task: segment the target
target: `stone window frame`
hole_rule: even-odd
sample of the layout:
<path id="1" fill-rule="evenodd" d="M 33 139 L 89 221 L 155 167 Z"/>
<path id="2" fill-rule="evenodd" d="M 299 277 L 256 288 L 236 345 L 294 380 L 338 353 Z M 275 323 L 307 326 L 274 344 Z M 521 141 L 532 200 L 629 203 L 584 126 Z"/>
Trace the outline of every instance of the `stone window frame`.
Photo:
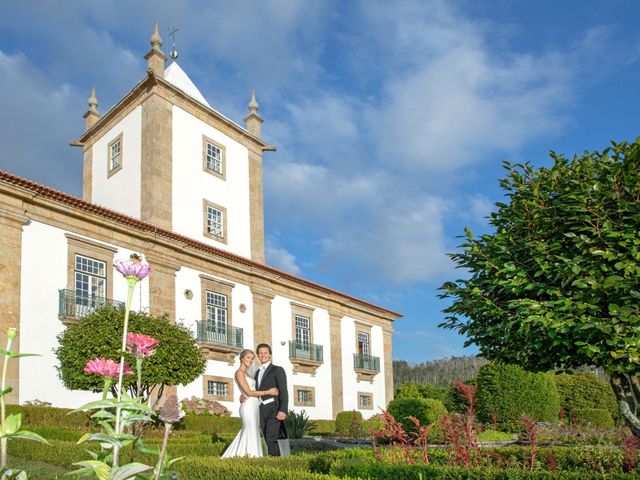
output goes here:
<path id="1" fill-rule="evenodd" d="M 226 173 L 227 169 L 226 160 L 226 147 L 222 144 L 210 138 L 203 134 L 202 137 L 202 153 L 203 171 L 214 176 L 226 181 Z M 221 151 L 221 166 L 222 172 L 218 172 L 215 170 L 208 167 L 207 162 L 207 144 L 210 144 L 220 149 Z"/>
<path id="2" fill-rule="evenodd" d="M 213 239 L 224 244 L 228 244 L 228 222 L 227 220 L 228 216 L 227 209 L 218 204 L 205 199 L 203 199 L 203 235 L 208 238 Z M 222 213 L 223 235 L 221 236 L 216 235 L 209 232 L 208 225 L 208 208 L 210 207 L 216 209 Z"/>
<path id="3" fill-rule="evenodd" d="M 234 381 L 232 378 L 226 377 L 207 375 L 203 375 L 203 399 L 220 401 L 233 402 L 234 400 Z M 228 384 L 227 385 L 227 395 L 225 396 L 214 395 L 208 393 L 208 382 L 210 381 Z"/>
<path id="4" fill-rule="evenodd" d="M 291 309 L 292 341 L 295 342 L 296 340 L 296 323 L 295 319 L 296 315 L 299 316 L 304 317 L 309 319 L 309 343 L 314 345 L 313 324 L 313 313 L 316 308 L 294 302 L 290 302 Z"/>
<path id="5" fill-rule="evenodd" d="M 123 169 L 123 154 L 124 150 L 123 146 L 123 131 L 111 141 L 108 143 L 107 150 L 107 178 L 109 178 L 116 173 Z M 120 162 L 118 166 L 114 168 L 111 167 L 112 163 L 112 159 L 111 152 L 112 146 L 119 142 L 120 144 Z"/>
<path id="6" fill-rule="evenodd" d="M 293 394 L 294 406 L 309 407 L 316 407 L 316 400 L 315 387 L 311 386 L 294 385 L 293 390 Z M 311 401 L 307 402 L 298 402 L 298 391 L 309 391 L 311 395 Z"/>
<path id="7" fill-rule="evenodd" d="M 206 321 L 206 292 L 208 291 L 227 296 L 227 327 L 231 327 L 233 325 L 232 316 L 233 307 L 232 296 L 232 292 L 235 285 L 234 283 L 218 279 L 202 274 L 200 275 L 201 285 L 201 320 Z"/>
<path id="8" fill-rule="evenodd" d="M 369 342 L 369 349 L 368 356 L 373 356 L 372 349 L 373 351 L 372 344 L 372 325 L 363 323 L 356 321 L 355 324 L 355 353 L 360 354 L 358 342 L 358 334 L 359 332 L 368 334 Z"/>
<path id="9" fill-rule="evenodd" d="M 106 283 L 105 294 L 105 298 L 109 299 L 113 299 L 113 263 L 115 255 L 119 249 L 98 242 L 68 233 L 65 236 L 67 240 L 67 289 L 75 292 L 75 258 L 76 254 L 100 261 L 105 262 Z"/>
<path id="10" fill-rule="evenodd" d="M 373 405 L 373 393 L 369 392 L 357 392 L 358 402 L 358 409 L 363 410 L 373 410 L 374 406 Z M 362 400 L 363 396 L 369 398 L 369 405 L 367 406 L 363 405 Z"/>

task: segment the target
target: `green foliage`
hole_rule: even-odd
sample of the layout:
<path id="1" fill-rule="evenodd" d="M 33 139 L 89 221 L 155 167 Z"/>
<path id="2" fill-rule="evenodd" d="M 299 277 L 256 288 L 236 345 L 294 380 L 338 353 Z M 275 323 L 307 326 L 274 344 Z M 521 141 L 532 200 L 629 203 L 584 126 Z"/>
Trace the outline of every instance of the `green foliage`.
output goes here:
<path id="1" fill-rule="evenodd" d="M 311 431 L 312 435 L 330 435 L 335 434 L 336 430 L 335 420 L 314 420 L 314 425 Z"/>
<path id="2" fill-rule="evenodd" d="M 103 386 L 103 378 L 83 372 L 86 361 L 96 358 L 109 358 L 119 362 L 124 316 L 124 310 L 106 307 L 96 310 L 76 323 L 70 325 L 58 336 L 59 346 L 55 352 L 60 362 L 58 369 L 59 375 L 65 386 L 70 389 L 101 391 Z M 158 340 L 159 344 L 154 355 L 145 359 L 142 374 L 143 389 L 149 390 L 156 385 L 184 385 L 191 382 L 204 372 L 206 360 L 188 329 L 181 325 L 171 323 L 166 316 L 156 317 L 142 313 L 130 312 L 129 327 L 130 332 L 148 335 Z M 126 352 L 125 358 L 133 370 L 135 364 L 135 358 Z M 125 385 L 135 384 L 135 374 L 126 378 Z"/>
<path id="3" fill-rule="evenodd" d="M 574 409 L 595 408 L 605 408 L 615 420 L 618 415 L 618 410 L 615 396 L 610 385 L 593 374 L 589 373 L 580 373 L 576 374 L 556 374 L 555 379 L 562 407 L 569 415 Z"/>
<path id="4" fill-rule="evenodd" d="M 602 152 L 586 153 L 569 160 L 552 152 L 553 166 L 548 169 L 505 163 L 507 174 L 500 182 L 509 203 L 498 203 L 489 221 L 496 231 L 476 237 L 467 229 L 462 251 L 451 255 L 455 265 L 469 273 L 467 277 L 442 284 L 442 297 L 453 301 L 445 311 L 448 315 L 442 326 L 456 330 L 478 346 L 483 357 L 540 371 L 589 365 L 604 368 L 611 377 L 617 399 L 628 404 L 620 410 L 636 435 L 640 435 L 640 419 L 633 414 L 637 399 L 632 385 L 640 360 L 640 344 L 638 340 L 640 253 L 640 143 L 616 143 Z"/>
<path id="5" fill-rule="evenodd" d="M 498 427 L 507 431 L 516 432 L 522 429 L 520 421 L 521 414 L 525 414 L 537 421 L 557 422 L 560 402 L 556 386 L 552 375 L 547 373 L 536 373 L 528 372 L 518 366 L 493 363 L 482 366 L 476 380 L 478 388 L 477 395 L 477 411 L 479 419 L 486 423 L 492 423 L 495 414 Z"/>
<path id="6" fill-rule="evenodd" d="M 238 417 L 227 417 L 211 415 L 195 415 L 187 414 L 178 425 L 178 428 L 184 428 L 191 431 L 215 433 L 217 434 L 228 433 L 236 434 L 241 429 L 241 419 Z"/>
<path id="7" fill-rule="evenodd" d="M 90 414 L 86 412 L 74 412 L 70 409 L 51 407 L 31 406 L 7 405 L 7 413 L 21 413 L 24 425 L 30 427 L 46 426 L 85 429 L 91 426 L 92 422 Z"/>
<path id="8" fill-rule="evenodd" d="M 423 398 L 419 399 L 395 399 L 390 402 L 388 406 L 388 411 L 397 421 L 403 425 L 405 431 L 410 432 L 416 431 L 416 427 L 414 423 L 406 418 L 410 416 L 414 417 L 420 421 L 423 426 L 434 424 L 430 434 L 430 438 L 438 440 L 441 430 L 439 418 L 448 412 L 440 400 L 428 398 Z"/>
<path id="9" fill-rule="evenodd" d="M 587 425 L 592 427 L 609 429 L 614 427 L 614 420 L 610 413 L 607 409 L 591 408 L 575 408 L 570 413 L 570 422 L 580 425 Z"/>
<path id="10" fill-rule="evenodd" d="M 364 421 L 361 412 L 354 410 L 350 411 L 344 411 L 337 414 L 335 421 L 335 430 L 338 435 L 353 437 L 359 437 L 363 435 L 364 431 Z"/>
<path id="11" fill-rule="evenodd" d="M 419 364 L 411 365 L 402 360 L 393 360 L 393 374 L 394 384 L 397 388 L 407 383 L 424 384 L 447 387 L 453 387 L 458 378 L 466 383 L 477 375 L 478 368 L 487 363 L 486 359 L 475 356 L 469 356 L 457 357 L 453 356 L 451 357 L 427 361 Z"/>
<path id="12" fill-rule="evenodd" d="M 515 438 L 514 434 L 506 432 L 491 430 L 484 430 L 478 434 L 478 441 L 487 443 L 496 442 L 506 442 L 514 440 Z"/>
<path id="13" fill-rule="evenodd" d="M 302 438 L 310 431 L 314 428 L 314 422 L 310 421 L 309 417 L 305 410 L 302 410 L 298 413 L 294 411 L 289 411 L 285 422 L 288 438 L 293 439 L 298 439 Z"/>

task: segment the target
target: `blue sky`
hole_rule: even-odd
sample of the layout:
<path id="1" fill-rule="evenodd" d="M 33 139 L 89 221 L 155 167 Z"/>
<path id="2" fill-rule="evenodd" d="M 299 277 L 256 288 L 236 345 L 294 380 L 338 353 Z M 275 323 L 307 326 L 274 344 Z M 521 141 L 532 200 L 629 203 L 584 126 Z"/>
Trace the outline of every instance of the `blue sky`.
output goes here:
<path id="1" fill-rule="evenodd" d="M 362 1 L 108 1 L 51 1 L 4 2 L 0 25 L 0 107 L 2 114 L 0 168 L 79 196 L 81 192 L 81 151 L 67 145 L 81 133 L 91 86 L 95 84 L 103 113 L 145 75 L 144 61 L 154 20 L 158 18 L 166 52 L 170 46 L 166 28 L 176 26 L 179 62 L 213 107 L 241 123 L 252 88 L 256 90 L 264 119 L 263 136 L 279 150 L 265 155 L 266 258 L 270 264 L 405 314 L 395 325 L 394 358 L 415 363 L 435 358 L 476 353 L 457 334 L 437 328 L 445 304 L 436 298 L 438 286 L 463 274 L 454 270 L 445 253 L 454 251 L 465 226 L 477 232 L 488 231 L 486 217 L 501 196 L 498 186 L 502 160 L 547 165 L 549 149 L 569 155 L 588 149 L 604 149 L 610 140 L 633 140 L 640 132 L 640 30 L 640 3 L 633 1 L 556 0 Z"/>

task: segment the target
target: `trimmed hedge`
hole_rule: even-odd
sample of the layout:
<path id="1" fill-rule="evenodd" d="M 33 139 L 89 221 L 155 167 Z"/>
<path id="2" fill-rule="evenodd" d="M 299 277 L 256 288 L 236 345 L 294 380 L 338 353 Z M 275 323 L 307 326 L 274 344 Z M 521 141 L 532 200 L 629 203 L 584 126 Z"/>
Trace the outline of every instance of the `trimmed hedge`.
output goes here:
<path id="1" fill-rule="evenodd" d="M 480 367 L 476 380 L 478 388 L 477 393 L 478 418 L 485 423 L 492 423 L 494 413 L 496 417 L 498 429 L 513 432 L 522 431 L 521 415 L 525 414 L 537 421 L 557 422 L 560 408 L 560 399 L 553 375 L 546 373 L 530 373 L 518 366 L 493 363 Z"/>
<path id="2" fill-rule="evenodd" d="M 356 437 L 363 435 L 364 431 L 364 421 L 361 412 L 354 410 L 350 411 L 344 411 L 337 414 L 335 422 L 335 430 L 336 434 L 340 435 Z"/>
<path id="3" fill-rule="evenodd" d="M 615 423 L 611 414 L 608 409 L 594 408 L 575 408 L 570 411 L 570 418 L 572 423 L 588 425 L 597 428 L 604 428 L 609 429 L 614 427 Z"/>
<path id="4" fill-rule="evenodd" d="M 336 424 L 334 420 L 313 420 L 314 426 L 310 433 L 312 435 L 330 435 L 336 433 Z"/>
<path id="5" fill-rule="evenodd" d="M 178 428 L 200 432 L 217 433 L 231 433 L 235 434 L 240 430 L 242 425 L 240 417 L 230 417 L 210 415 L 195 415 L 187 414 L 181 421 Z"/>
<path id="6" fill-rule="evenodd" d="M 590 373 L 581 373 L 577 374 L 559 374 L 555 375 L 555 379 L 561 403 L 561 407 L 569 414 L 574 410 L 591 408 L 606 409 L 614 420 L 618 418 L 619 414 L 616 399 L 610 384 L 602 380 L 595 375 Z"/>
<path id="7" fill-rule="evenodd" d="M 43 426 L 48 427 L 58 427 L 71 429 L 75 428 L 80 429 L 86 429 L 91 428 L 93 421 L 90 417 L 93 412 L 76 412 L 71 414 L 72 409 L 38 406 L 7 405 L 7 414 L 22 413 L 22 426 L 26 429 L 33 427 Z"/>
<path id="8" fill-rule="evenodd" d="M 403 424 L 405 431 L 410 432 L 416 431 L 416 427 L 414 423 L 406 418 L 410 416 L 414 417 L 420 421 L 423 426 L 432 424 L 434 425 L 430 433 L 430 438 L 437 439 L 440 437 L 441 427 L 439 418 L 448 412 L 440 400 L 428 398 L 423 399 L 395 399 L 390 402 L 388 406 L 388 412 L 399 422 Z"/>

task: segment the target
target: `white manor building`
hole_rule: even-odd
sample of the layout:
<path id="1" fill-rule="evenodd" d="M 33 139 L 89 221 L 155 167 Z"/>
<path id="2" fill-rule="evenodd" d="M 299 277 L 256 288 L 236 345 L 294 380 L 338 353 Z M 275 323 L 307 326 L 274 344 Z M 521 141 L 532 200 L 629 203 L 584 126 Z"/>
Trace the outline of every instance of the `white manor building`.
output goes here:
<path id="1" fill-rule="evenodd" d="M 179 399 L 194 396 L 217 400 L 237 415 L 240 394 L 232 379 L 238 364 L 238 351 L 265 341 L 273 346 L 273 361 L 287 371 L 291 409 L 305 409 L 314 419 L 330 419 L 343 410 L 359 410 L 368 418 L 392 400 L 392 323 L 400 314 L 267 266 L 264 262 L 264 222 L 262 169 L 263 152 L 276 150 L 261 138 L 261 123 L 256 98 L 252 95 L 244 128 L 213 109 L 175 61 L 166 68 L 156 24 L 147 58 L 147 76 L 103 116 L 99 114 L 94 90 L 89 100 L 85 132 L 71 145 L 83 147 L 83 200 L 0 170 L 0 328 L 17 327 L 19 351 L 42 355 L 13 361 L 9 371 L 12 404 L 37 399 L 63 407 L 76 407 L 97 396 L 90 392 L 66 390 L 57 376 L 56 337 L 67 325 L 100 304 L 124 302 L 127 284 L 112 267 L 113 260 L 141 252 L 154 270 L 140 285 L 132 307 L 155 314 L 165 313 L 190 327 L 207 358 L 206 373 L 191 384 L 177 387 Z"/>

